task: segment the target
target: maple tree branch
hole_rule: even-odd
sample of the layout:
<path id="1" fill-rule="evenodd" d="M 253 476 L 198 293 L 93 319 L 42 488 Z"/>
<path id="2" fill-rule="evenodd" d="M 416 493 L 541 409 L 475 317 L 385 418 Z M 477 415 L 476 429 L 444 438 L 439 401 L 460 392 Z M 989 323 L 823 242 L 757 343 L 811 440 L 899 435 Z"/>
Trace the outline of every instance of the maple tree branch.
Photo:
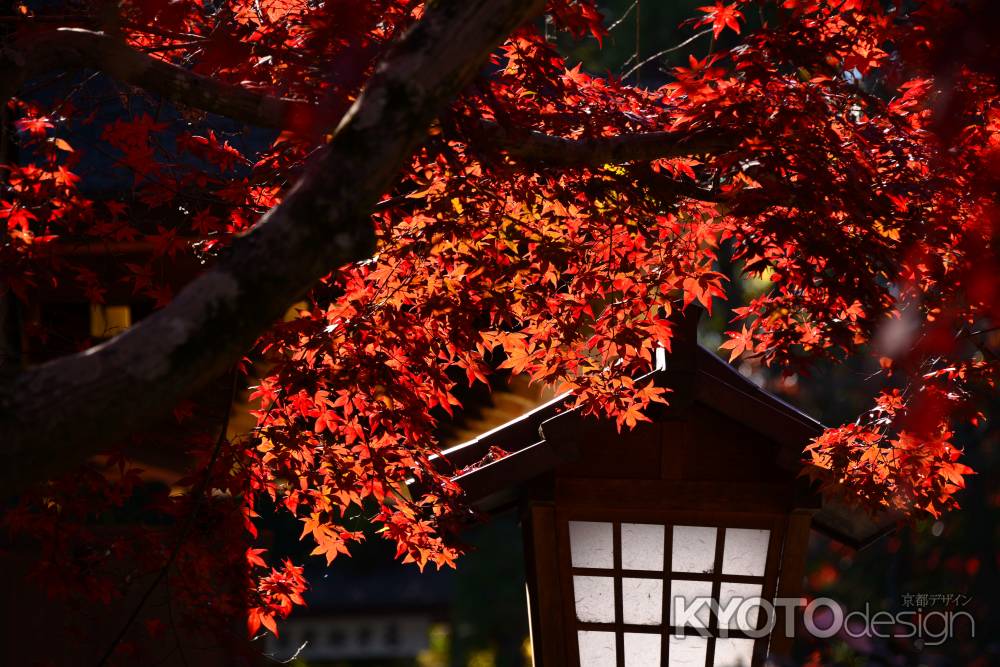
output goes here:
<path id="1" fill-rule="evenodd" d="M 174 102 L 260 127 L 287 128 L 297 119 L 315 121 L 325 118 L 321 108 L 306 101 L 277 97 L 207 77 L 139 51 L 117 38 L 85 29 L 64 27 L 23 37 L 0 50 L 0 68 L 7 73 L 0 83 L 0 102 L 12 97 L 26 80 L 49 71 L 88 68 L 101 72 L 123 83 L 135 86 Z M 482 121 L 482 141 L 517 158 L 557 166 L 597 166 L 715 152 L 732 148 L 736 141 L 717 132 L 641 132 L 610 137 L 566 138 L 530 130 L 507 129 L 494 122 Z"/>
<path id="2" fill-rule="evenodd" d="M 128 433 L 169 412 L 176 402 L 238 362 L 258 337 L 323 276 L 339 266 L 368 257 L 375 247 L 370 215 L 380 198 L 393 187 L 400 170 L 447 102 L 478 73 L 490 52 L 517 26 L 543 9 L 542 0 L 444 0 L 431 4 L 424 16 L 391 48 L 329 142 L 281 202 L 235 243 L 212 267 L 182 290 L 170 304 L 102 345 L 24 371 L 0 389 L 0 441 L 5 461 L 0 477 L 5 492 L 15 493 L 75 467 Z"/>
<path id="3" fill-rule="evenodd" d="M 12 97 L 26 80 L 47 72 L 77 69 L 92 69 L 108 75 L 118 81 L 132 85 L 172 101 L 262 127 L 284 128 L 297 117 L 314 117 L 317 107 L 307 102 L 268 95 L 202 75 L 144 53 L 130 46 L 120 39 L 87 29 L 63 27 L 50 31 L 27 34 L 4 46 L 0 54 L 0 65 L 5 73 L 0 88 L 0 102 Z"/>
<path id="4" fill-rule="evenodd" d="M 535 131 L 507 129 L 496 123 L 482 122 L 482 134 L 484 139 L 513 157 L 559 167 L 601 166 L 605 164 L 619 164 L 629 162 L 646 162 L 657 159 L 723 152 L 738 146 L 738 140 L 725 131 L 709 130 L 686 132 L 651 131 L 607 137 L 566 138 Z"/>

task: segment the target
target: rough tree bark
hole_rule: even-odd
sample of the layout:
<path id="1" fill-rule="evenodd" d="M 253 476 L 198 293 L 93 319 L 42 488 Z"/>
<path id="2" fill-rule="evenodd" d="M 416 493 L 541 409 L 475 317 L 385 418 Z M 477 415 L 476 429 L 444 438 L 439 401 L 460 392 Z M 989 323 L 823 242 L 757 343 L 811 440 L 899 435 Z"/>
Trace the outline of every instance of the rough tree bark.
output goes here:
<path id="1" fill-rule="evenodd" d="M 269 212 L 210 269 L 180 292 L 172 303 L 119 336 L 92 349 L 27 370 L 0 389 L 0 442 L 5 458 L 0 485 L 11 493 L 67 470 L 98 452 L 102 446 L 169 410 L 175 402 L 238 361 L 260 333 L 280 317 L 316 281 L 336 267 L 369 256 L 374 244 L 370 213 L 378 198 L 390 189 L 401 168 L 442 108 L 479 70 L 489 53 L 518 25 L 542 9 L 542 0 L 492 0 L 485 2 L 450 0 L 436 3 L 387 55 L 359 98 L 340 123 L 329 145 L 280 204 Z M 158 76 L 147 72 L 132 81 L 156 87 Z"/>

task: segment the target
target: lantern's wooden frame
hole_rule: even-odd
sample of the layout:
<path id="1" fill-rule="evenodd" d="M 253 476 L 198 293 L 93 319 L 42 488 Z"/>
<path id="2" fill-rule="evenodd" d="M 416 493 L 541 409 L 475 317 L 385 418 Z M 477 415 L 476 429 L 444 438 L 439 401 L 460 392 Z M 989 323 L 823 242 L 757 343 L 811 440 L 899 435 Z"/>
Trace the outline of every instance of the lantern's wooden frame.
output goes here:
<path id="1" fill-rule="evenodd" d="M 635 384 L 650 381 L 670 389 L 670 408 L 653 412 L 653 422 L 619 432 L 613 424 L 566 409 L 563 396 L 474 440 L 446 451 L 441 464 L 469 470 L 455 479 L 479 510 L 494 511 L 515 506 L 520 508 L 525 544 L 530 621 L 535 667 L 579 666 L 577 628 L 568 532 L 569 520 L 611 521 L 618 546 L 621 522 L 726 527 L 766 527 L 771 531 L 765 573 L 761 593 L 766 597 L 799 597 L 811 525 L 852 547 L 865 546 L 892 528 L 896 518 L 887 515 L 874 523 L 862 513 L 824 505 L 800 475 L 802 448 L 823 430 L 818 422 L 754 385 L 722 360 L 696 344 L 677 344 L 665 365 Z M 784 632 L 773 632 L 769 638 L 756 638 L 753 667 L 763 664 L 767 654 L 786 655 L 791 642 Z M 623 665 L 622 629 L 669 635 L 666 616 L 661 626 L 626 626 L 622 623 L 586 625 L 590 629 L 616 630 L 618 665 Z M 617 568 L 590 573 L 615 577 L 616 621 L 622 620 L 620 549 L 615 548 Z M 495 446 L 511 454 L 483 465 L 477 463 Z M 715 598 L 722 581 L 740 581 L 718 571 L 712 579 Z M 776 630 L 787 627 L 782 607 L 776 609 Z M 684 341 L 693 341 L 693 323 L 687 321 Z M 719 623 L 713 612 L 709 632 L 716 633 Z M 673 573 L 645 573 L 667 581 Z M 664 645 L 661 658 L 667 665 L 669 647 Z M 697 579 L 689 573 L 678 573 L 677 579 Z M 717 539 L 717 550 L 725 548 L 723 539 Z"/>
<path id="2" fill-rule="evenodd" d="M 675 579 L 708 581 L 712 583 L 712 598 L 718 599 L 722 582 L 761 584 L 763 598 L 773 600 L 777 592 L 782 553 L 788 542 L 790 518 L 787 514 L 766 514 L 602 510 L 588 508 L 560 508 L 554 509 L 555 539 L 546 541 L 542 549 L 551 549 L 555 557 L 554 569 L 558 572 L 559 604 L 549 604 L 549 614 L 561 614 L 561 619 L 540 619 L 541 608 L 534 608 L 535 622 L 539 627 L 558 625 L 564 629 L 544 636 L 563 639 L 563 647 L 536 646 L 536 650 L 549 654 L 535 663 L 579 665 L 577 630 L 615 631 L 617 660 L 620 667 L 624 665 L 624 632 L 658 634 L 662 639 L 661 659 L 666 665 L 669 654 L 669 637 L 676 629 L 669 625 L 669 582 Z M 669 560 L 673 525 L 692 525 L 720 528 L 716 541 L 713 573 L 708 574 L 662 571 L 624 570 L 621 566 L 621 523 L 646 523 L 664 526 L 664 558 Z M 721 568 L 726 528 L 761 528 L 770 531 L 764 576 L 724 575 Z M 608 521 L 613 525 L 614 565 L 612 569 L 582 568 L 572 566 L 570 559 L 569 521 Z M 576 574 L 614 577 L 616 623 L 581 622 L 577 620 L 573 593 L 573 578 Z M 630 625 L 623 622 L 622 577 L 659 579 L 664 582 L 661 625 Z M 753 638 L 736 629 L 727 629 L 728 637 L 754 639 L 754 665 L 762 663 L 768 654 L 768 637 Z M 719 632 L 718 618 L 714 611 L 710 615 L 707 664 L 711 666 L 714 655 L 715 639 Z M 535 581 L 534 585 L 539 601 L 545 597 L 537 594 L 542 582 Z M 681 629 L 685 634 L 696 634 L 695 629 Z M 547 513 L 546 508 L 536 507 L 535 513 Z M 760 615 L 758 630 L 766 620 Z M 790 539 L 802 539 L 800 533 Z M 559 662 L 564 655 L 565 663 Z"/>

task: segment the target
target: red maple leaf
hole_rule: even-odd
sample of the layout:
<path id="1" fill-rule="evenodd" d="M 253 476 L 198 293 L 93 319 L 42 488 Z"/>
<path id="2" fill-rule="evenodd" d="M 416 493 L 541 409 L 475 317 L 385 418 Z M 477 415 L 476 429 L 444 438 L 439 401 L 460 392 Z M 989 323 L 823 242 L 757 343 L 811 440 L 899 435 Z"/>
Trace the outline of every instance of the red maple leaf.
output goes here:
<path id="1" fill-rule="evenodd" d="M 15 123 L 16 128 L 22 132 L 26 132 L 35 137 L 44 136 L 48 129 L 55 127 L 48 117 L 42 117 L 26 118 L 17 120 Z"/>
<path id="2" fill-rule="evenodd" d="M 705 6 L 699 7 L 699 10 L 707 14 L 695 24 L 696 26 L 707 25 L 711 24 L 713 31 L 713 35 L 717 39 L 724 29 L 729 28 L 738 34 L 741 32 L 739 20 L 744 18 L 743 14 L 738 9 L 738 3 L 734 3 L 730 5 L 726 5 L 720 0 L 718 0 L 714 6 Z"/>

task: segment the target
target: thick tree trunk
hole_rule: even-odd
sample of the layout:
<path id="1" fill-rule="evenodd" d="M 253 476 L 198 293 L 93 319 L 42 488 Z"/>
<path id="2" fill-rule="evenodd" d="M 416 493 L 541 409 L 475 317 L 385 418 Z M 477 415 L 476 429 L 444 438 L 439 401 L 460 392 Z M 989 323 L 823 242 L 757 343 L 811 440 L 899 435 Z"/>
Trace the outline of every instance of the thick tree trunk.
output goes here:
<path id="1" fill-rule="evenodd" d="M 309 167 L 298 184 L 208 271 L 185 288 L 171 304 L 114 339 L 92 349 L 28 370 L 0 389 L 0 444 L 4 458 L 0 486 L 12 493 L 79 464 L 119 437 L 170 410 L 175 402 L 237 362 L 257 338 L 321 277 L 340 265 L 369 256 L 374 245 L 370 214 L 377 200 L 392 187 L 400 169 L 424 135 L 429 123 L 461 88 L 474 77 L 488 55 L 512 29 L 541 9 L 542 0 L 445 1 L 433 4 L 418 24 L 393 48 L 339 126 L 330 145 Z"/>

